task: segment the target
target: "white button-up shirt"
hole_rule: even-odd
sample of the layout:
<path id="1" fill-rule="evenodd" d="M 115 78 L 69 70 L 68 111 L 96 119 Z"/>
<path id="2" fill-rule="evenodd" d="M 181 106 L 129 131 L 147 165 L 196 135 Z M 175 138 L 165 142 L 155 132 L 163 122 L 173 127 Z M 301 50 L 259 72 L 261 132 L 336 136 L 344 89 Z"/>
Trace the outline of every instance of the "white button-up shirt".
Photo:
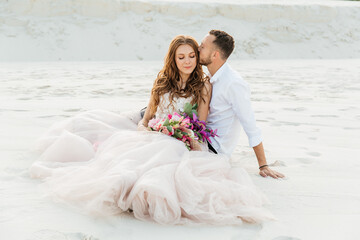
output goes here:
<path id="1" fill-rule="evenodd" d="M 210 81 L 212 84 L 212 95 L 209 114 L 207 120 L 208 121 L 207 126 L 213 129 L 217 129 L 217 133 L 218 137 L 211 138 L 212 143 L 211 144 L 218 153 L 224 153 L 230 157 L 235 148 L 238 143 L 240 136 L 241 126 L 242 126 L 248 137 L 250 147 L 256 146 L 262 142 L 261 130 L 256 126 L 256 122 L 251 105 L 250 94 L 250 89 L 248 83 L 243 80 L 242 77 L 225 62 L 221 68 L 211 77 Z"/>

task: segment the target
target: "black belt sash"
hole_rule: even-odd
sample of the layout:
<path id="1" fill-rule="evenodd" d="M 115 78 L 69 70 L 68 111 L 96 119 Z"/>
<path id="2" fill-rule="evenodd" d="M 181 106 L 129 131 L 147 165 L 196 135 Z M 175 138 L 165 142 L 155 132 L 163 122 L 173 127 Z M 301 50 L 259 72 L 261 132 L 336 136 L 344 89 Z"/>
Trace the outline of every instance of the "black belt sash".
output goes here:
<path id="1" fill-rule="evenodd" d="M 208 147 L 213 153 L 218 154 L 217 152 L 212 145 L 208 142 Z"/>

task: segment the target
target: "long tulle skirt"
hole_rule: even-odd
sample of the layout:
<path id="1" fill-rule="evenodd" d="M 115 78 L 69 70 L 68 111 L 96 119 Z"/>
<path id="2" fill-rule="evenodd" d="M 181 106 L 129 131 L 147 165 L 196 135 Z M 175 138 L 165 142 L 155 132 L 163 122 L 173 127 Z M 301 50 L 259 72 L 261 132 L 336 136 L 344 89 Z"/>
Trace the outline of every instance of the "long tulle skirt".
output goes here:
<path id="1" fill-rule="evenodd" d="M 34 178 L 39 178 L 43 180 L 47 190 L 53 197 L 79 207 L 89 213 L 96 215 L 116 215 L 131 209 L 137 219 L 153 221 L 163 224 L 170 224 L 201 223 L 222 225 L 229 224 L 240 224 L 244 222 L 256 223 L 276 219 L 263 205 L 269 203 L 266 197 L 253 183 L 245 170 L 238 167 L 231 167 L 228 158 L 224 155 L 218 155 L 205 151 L 193 151 L 189 152 L 182 142 L 160 133 L 154 132 L 141 132 L 136 130 L 136 124 L 127 116 L 104 111 L 89 111 L 53 125 L 45 135 L 38 141 L 37 148 L 41 157 L 30 167 L 30 175 Z"/>

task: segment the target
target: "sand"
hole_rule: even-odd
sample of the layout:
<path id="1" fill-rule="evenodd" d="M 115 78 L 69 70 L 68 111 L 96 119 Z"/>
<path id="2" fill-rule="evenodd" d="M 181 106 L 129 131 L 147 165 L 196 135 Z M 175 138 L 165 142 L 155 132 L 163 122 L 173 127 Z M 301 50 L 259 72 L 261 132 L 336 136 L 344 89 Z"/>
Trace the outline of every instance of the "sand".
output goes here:
<path id="1" fill-rule="evenodd" d="M 359 162 L 360 148 L 360 119 L 358 103 L 360 99 L 360 60 L 290 60 L 284 61 L 248 60 L 229 62 L 250 84 L 252 91 L 252 100 L 259 126 L 263 131 L 266 153 L 269 163 L 275 163 L 274 169 L 285 174 L 288 179 L 280 180 L 260 177 L 257 173 L 257 162 L 253 152 L 248 146 L 246 135 L 241 131 L 241 140 L 232 158 L 232 164 L 246 169 L 257 186 L 268 196 L 272 203 L 268 208 L 278 217 L 278 221 L 270 222 L 260 225 L 251 225 L 219 227 L 209 226 L 198 227 L 176 226 L 163 226 L 137 220 L 130 216 L 96 219 L 90 216 L 81 214 L 78 210 L 44 197 L 38 180 L 29 179 L 28 168 L 37 157 L 30 151 L 33 142 L 53 123 L 83 111 L 99 108 L 119 112 L 140 108 L 146 104 L 154 77 L 161 66 L 162 62 L 128 62 L 4 63 L 0 64 L 0 110 L 1 139 L 0 184 L 1 193 L 0 210 L 0 239 L 83 239 L 87 236 L 102 240 L 123 239 L 306 239 L 355 239 L 360 233 L 357 222 L 360 216 Z"/>

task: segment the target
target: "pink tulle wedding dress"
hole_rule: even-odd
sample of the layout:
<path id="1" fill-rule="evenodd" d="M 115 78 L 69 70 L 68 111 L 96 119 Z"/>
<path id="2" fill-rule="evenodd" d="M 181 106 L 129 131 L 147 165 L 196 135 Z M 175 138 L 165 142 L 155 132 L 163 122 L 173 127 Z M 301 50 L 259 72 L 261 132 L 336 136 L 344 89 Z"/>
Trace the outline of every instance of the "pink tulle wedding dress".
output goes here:
<path id="1" fill-rule="evenodd" d="M 82 113 L 53 125 L 37 143 L 37 148 L 40 153 L 39 159 L 33 163 L 30 169 L 31 177 L 41 179 L 44 183 L 47 192 L 57 199 L 79 207 L 90 214 L 99 215 L 116 215 L 131 209 L 135 217 L 142 220 L 148 220 L 163 224 L 185 224 L 200 223 L 221 225 L 232 224 L 240 224 L 244 222 L 257 223 L 273 219 L 273 215 L 262 206 L 269 202 L 264 194 L 257 189 L 244 169 L 230 166 L 229 159 L 224 155 L 211 153 L 207 151 L 189 151 L 182 142 L 161 133 L 141 131 L 137 131 L 137 125 L 127 116 L 106 111 L 95 110 Z M 180 109 L 192 99 L 178 98 L 169 106 L 168 96 L 164 95 L 155 115 L 160 118 Z"/>

